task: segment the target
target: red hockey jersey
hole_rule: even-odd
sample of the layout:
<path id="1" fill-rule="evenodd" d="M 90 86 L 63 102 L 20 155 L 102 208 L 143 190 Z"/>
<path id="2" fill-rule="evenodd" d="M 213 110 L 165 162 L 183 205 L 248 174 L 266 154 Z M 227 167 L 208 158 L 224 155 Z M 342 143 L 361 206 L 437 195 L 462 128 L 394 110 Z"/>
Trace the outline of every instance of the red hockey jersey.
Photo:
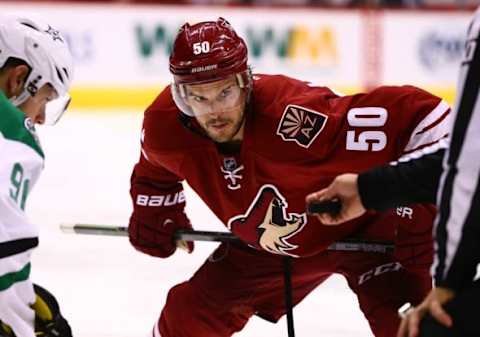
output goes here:
<path id="1" fill-rule="evenodd" d="M 415 150 L 439 141 L 447 136 L 449 107 L 441 99 L 413 86 L 381 87 L 369 93 L 346 96 L 338 95 L 326 87 L 316 87 L 301 81 L 278 75 L 255 75 L 250 109 L 247 113 L 244 136 L 240 153 L 233 155 L 222 155 L 212 141 L 184 127 L 178 119 L 179 112 L 171 96 L 169 86 L 163 91 L 145 113 L 142 135 L 142 155 L 134 170 L 133 180 L 149 181 L 151 186 L 157 186 L 158 195 L 162 195 L 162 188 L 185 180 L 230 230 L 250 245 L 274 253 L 295 256 L 308 256 L 320 252 L 333 242 L 351 236 L 372 240 L 393 241 L 400 235 L 409 244 L 429 240 L 434 213 L 434 207 L 416 205 L 380 213 L 370 212 L 359 218 L 339 226 L 325 226 L 305 213 L 305 195 L 327 186 L 339 173 L 358 172 L 393 161 Z"/>

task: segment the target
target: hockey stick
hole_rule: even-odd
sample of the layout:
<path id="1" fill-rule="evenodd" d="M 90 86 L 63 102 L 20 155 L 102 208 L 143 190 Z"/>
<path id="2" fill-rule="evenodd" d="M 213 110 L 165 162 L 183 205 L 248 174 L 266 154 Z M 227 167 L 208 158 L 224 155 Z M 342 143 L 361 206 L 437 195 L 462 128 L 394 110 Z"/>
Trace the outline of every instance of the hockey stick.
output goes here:
<path id="1" fill-rule="evenodd" d="M 359 239 L 353 238 L 335 242 L 326 249 L 333 251 L 350 251 L 384 253 L 388 253 L 393 252 L 394 244 L 385 242 L 366 241 Z M 112 226 L 88 224 L 61 224 L 60 227 L 63 232 L 70 233 L 95 235 L 116 236 L 128 236 L 127 227 L 117 226 Z M 228 232 L 208 231 L 184 230 L 177 230 L 174 235 L 175 240 L 194 241 L 232 242 L 242 242 L 239 238 L 232 233 Z"/>
<path id="2" fill-rule="evenodd" d="M 241 242 L 241 240 L 232 233 L 224 232 L 201 231 L 187 230 L 179 230 L 174 233 L 174 237 L 176 241 L 203 241 L 226 242 Z M 284 297 L 288 337 L 295 337 L 293 310 L 292 282 L 291 278 L 292 258 L 288 256 L 283 257 L 284 281 Z M 386 253 L 393 250 L 393 245 L 389 244 L 372 242 L 366 242 L 355 240 L 346 240 L 344 241 L 336 242 L 329 246 L 327 250 L 348 251 L 356 251 Z M 71 225 L 65 224 L 61 226 L 62 231 L 83 234 L 127 236 L 128 232 L 126 227 L 112 226 L 106 226 L 82 224 L 75 224 Z M 326 201 L 307 204 L 307 212 L 311 214 L 327 212 L 333 214 L 338 214 L 341 208 L 341 203 L 338 201 Z"/>
<path id="3" fill-rule="evenodd" d="M 293 310 L 292 281 L 292 258 L 288 256 L 283 257 L 284 281 L 284 295 L 288 337 L 295 337 Z M 174 234 L 175 241 L 196 241 L 233 242 L 241 242 L 241 240 L 233 234 L 228 232 L 199 231 L 189 230 L 177 230 Z M 105 235 L 114 236 L 128 236 L 128 231 L 127 227 L 119 226 L 111 226 L 87 224 L 63 224 L 59 226 L 63 232 L 67 232 L 81 234 Z M 333 243 L 327 248 L 328 250 L 345 251 L 356 251 L 386 253 L 393 250 L 393 245 L 388 243 L 360 241 L 353 239 Z M 308 214 L 323 213 L 339 214 L 341 208 L 341 203 L 337 201 L 312 202 L 306 206 Z"/>
<path id="4" fill-rule="evenodd" d="M 63 232 L 68 232 L 80 234 L 104 235 L 111 236 L 128 236 L 127 227 L 89 224 L 61 224 L 60 227 Z M 235 241 L 239 239 L 232 234 L 227 232 L 190 231 L 186 230 L 181 230 L 176 233 L 176 240 L 197 241 Z M 307 213 L 310 214 L 326 213 L 337 214 L 341 208 L 341 203 L 337 200 L 326 200 L 328 201 L 317 202 L 313 202 L 307 205 Z"/>
<path id="5" fill-rule="evenodd" d="M 63 232 L 67 232 L 79 234 L 105 235 L 110 236 L 128 236 L 127 227 L 89 224 L 61 224 L 60 227 Z M 226 232 L 192 231 L 194 230 L 180 230 L 175 233 L 175 240 L 196 241 L 236 241 L 240 239 L 230 233 Z M 309 214 L 328 213 L 335 214 L 339 212 L 341 208 L 341 204 L 340 201 L 334 200 L 335 201 L 327 200 L 329 201 L 313 202 L 307 205 L 307 213 Z"/>
<path id="6" fill-rule="evenodd" d="M 63 232 L 81 234 L 101 235 L 120 236 L 128 236 L 128 232 L 127 227 L 117 226 L 112 226 L 85 224 L 61 224 L 60 228 Z M 228 232 L 201 231 L 189 230 L 177 230 L 174 234 L 175 240 L 194 241 L 227 242 L 241 242 L 241 240 L 233 234 Z M 284 259 L 284 293 L 287 322 L 288 337 L 295 337 L 293 318 L 292 292 L 291 279 L 291 258 L 287 256 Z"/>
<path id="7" fill-rule="evenodd" d="M 292 283 L 291 279 L 292 259 L 290 256 L 283 257 L 284 281 L 284 295 L 286 315 L 287 325 L 287 329 L 288 337 L 295 337 L 294 322 L 293 312 Z"/>

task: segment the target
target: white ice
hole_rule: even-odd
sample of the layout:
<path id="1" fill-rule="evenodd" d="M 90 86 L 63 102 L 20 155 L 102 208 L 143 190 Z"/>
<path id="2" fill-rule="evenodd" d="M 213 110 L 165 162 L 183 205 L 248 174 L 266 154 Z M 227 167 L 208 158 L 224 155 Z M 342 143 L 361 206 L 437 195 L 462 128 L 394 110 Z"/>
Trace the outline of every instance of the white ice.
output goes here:
<path id="1" fill-rule="evenodd" d="M 129 195 L 129 179 L 132 168 L 138 158 L 142 112 L 97 112 L 81 113 L 69 112 L 56 127 L 41 127 L 39 132 L 46 155 L 46 165 L 43 175 L 31 194 L 27 210 L 30 216 L 41 228 L 40 246 L 34 254 L 32 277 L 34 281 L 52 290 L 59 300 L 64 314 L 71 324 L 75 337 L 120 337 L 149 336 L 154 323 L 157 319 L 170 287 L 188 278 L 217 245 L 212 243 L 197 243 L 193 255 L 178 250 L 170 259 L 156 259 L 136 252 L 130 245 L 127 238 L 70 234 L 60 233 L 59 223 L 84 223 L 118 225 L 126 226 L 131 210 Z M 341 277 L 333 277 L 322 285 L 294 309 L 296 337 L 316 336 L 323 337 L 364 337 L 372 335 L 367 323 L 359 309 L 357 300 Z M 191 191 L 187 190 L 187 211 L 196 229 L 225 230 L 221 223 Z M 287 337 L 285 317 L 275 325 L 254 316 L 243 331 L 234 336 L 256 337 L 260 336 Z"/>

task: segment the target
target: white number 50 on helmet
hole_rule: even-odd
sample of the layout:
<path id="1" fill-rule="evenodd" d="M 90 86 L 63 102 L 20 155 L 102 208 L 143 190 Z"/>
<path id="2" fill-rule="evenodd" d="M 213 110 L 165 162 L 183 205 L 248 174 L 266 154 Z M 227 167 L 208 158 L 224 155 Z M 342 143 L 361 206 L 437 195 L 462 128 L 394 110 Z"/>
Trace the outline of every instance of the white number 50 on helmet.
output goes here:
<path id="1" fill-rule="evenodd" d="M 31 19 L 0 15 L 0 69 L 10 57 L 17 58 L 27 63 L 31 69 L 26 81 L 23 92 L 18 96 L 12 99 L 12 103 L 17 106 L 21 104 L 31 96 L 35 95 L 38 90 L 46 84 L 50 84 L 55 90 L 58 96 L 55 100 L 48 103 L 45 110 L 45 124 L 53 125 L 59 120 L 68 106 L 70 99 L 68 92 L 73 76 L 73 59 L 63 36 L 51 26 Z"/>

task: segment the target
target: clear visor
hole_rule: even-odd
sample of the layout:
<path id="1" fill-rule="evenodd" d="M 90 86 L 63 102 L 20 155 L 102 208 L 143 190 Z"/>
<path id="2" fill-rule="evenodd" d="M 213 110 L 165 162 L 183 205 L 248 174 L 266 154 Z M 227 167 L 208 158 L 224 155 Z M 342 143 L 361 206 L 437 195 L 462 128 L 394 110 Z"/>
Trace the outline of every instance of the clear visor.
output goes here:
<path id="1" fill-rule="evenodd" d="M 53 86 L 48 83 L 39 83 L 38 86 L 35 82 L 28 81 L 23 91 L 19 96 L 11 98 L 10 100 L 12 104 L 18 107 L 30 117 L 40 115 L 38 114 L 44 115 L 42 124 L 49 125 L 55 125 L 63 115 L 69 105 L 71 98 L 67 92 L 59 97 L 57 91 Z"/>
<path id="2" fill-rule="evenodd" d="M 68 93 L 55 99 L 47 103 L 45 107 L 45 120 L 44 125 L 55 125 L 60 119 L 63 115 L 67 109 L 71 101 L 70 95 Z"/>
<path id="3" fill-rule="evenodd" d="M 245 104 L 250 88 L 250 80 L 249 71 L 244 72 L 231 75 L 223 79 L 211 82 L 198 82 L 186 84 L 184 83 L 173 83 L 171 87 L 172 89 L 172 95 L 177 106 L 182 112 L 189 116 L 198 116 L 221 113 L 233 110 L 240 106 Z"/>

